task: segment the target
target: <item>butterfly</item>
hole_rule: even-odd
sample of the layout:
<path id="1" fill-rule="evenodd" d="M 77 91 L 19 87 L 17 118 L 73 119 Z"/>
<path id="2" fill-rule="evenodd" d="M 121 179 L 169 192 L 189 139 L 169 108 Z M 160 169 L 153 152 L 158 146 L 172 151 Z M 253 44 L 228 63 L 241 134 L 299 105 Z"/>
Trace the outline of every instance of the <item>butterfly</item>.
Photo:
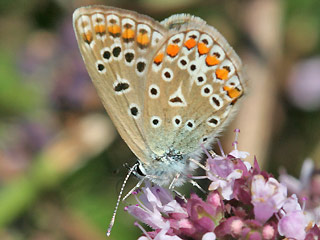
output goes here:
<path id="1" fill-rule="evenodd" d="M 182 185 L 197 166 L 191 159 L 199 159 L 202 151 L 201 146 L 208 148 L 233 116 L 239 104 L 239 99 L 244 95 L 246 88 L 241 60 L 224 38 L 214 27 L 207 25 L 205 21 L 197 17 L 186 14 L 176 14 L 160 22 L 149 17 L 135 12 L 107 6 L 90 6 L 77 9 L 73 16 L 73 25 L 80 50 L 87 69 L 104 106 L 122 138 L 138 158 L 135 173 L 159 185 Z"/>

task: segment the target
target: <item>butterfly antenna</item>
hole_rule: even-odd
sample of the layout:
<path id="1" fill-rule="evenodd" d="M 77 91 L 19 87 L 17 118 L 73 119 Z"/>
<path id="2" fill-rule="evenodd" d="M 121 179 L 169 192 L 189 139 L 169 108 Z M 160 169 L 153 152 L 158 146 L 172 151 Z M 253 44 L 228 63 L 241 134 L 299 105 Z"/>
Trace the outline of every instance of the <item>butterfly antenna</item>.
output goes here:
<path id="1" fill-rule="evenodd" d="M 113 215 L 108 228 L 106 235 L 109 236 L 110 236 L 111 232 L 112 229 L 114 224 L 117 211 L 120 203 L 124 188 L 130 176 L 138 164 L 137 162 L 135 165 L 131 167 L 124 181 L 120 190 L 120 192 L 118 196 L 117 202 L 114 210 Z"/>

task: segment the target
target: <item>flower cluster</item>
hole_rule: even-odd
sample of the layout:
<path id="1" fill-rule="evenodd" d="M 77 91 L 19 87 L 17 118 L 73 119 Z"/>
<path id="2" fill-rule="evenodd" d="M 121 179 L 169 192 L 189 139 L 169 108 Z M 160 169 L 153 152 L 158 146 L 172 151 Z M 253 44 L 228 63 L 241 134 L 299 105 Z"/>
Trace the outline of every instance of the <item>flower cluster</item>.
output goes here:
<path id="1" fill-rule="evenodd" d="M 296 195 L 299 201 L 304 203 L 304 213 L 309 221 L 315 221 L 320 220 L 320 171 L 316 169 L 312 160 L 310 159 L 306 159 L 303 164 L 301 171 L 300 177 L 301 178 L 297 179 L 292 176 L 288 175 L 285 171 L 281 171 L 279 179 L 281 183 L 287 187 L 288 193 Z"/>
<path id="2" fill-rule="evenodd" d="M 234 143 L 235 149 L 227 155 L 220 156 L 215 154 L 208 154 L 206 165 L 206 178 L 211 181 L 205 201 L 193 192 L 188 199 L 174 198 L 169 190 L 161 187 L 148 184 L 134 194 L 138 203 L 124 208 L 139 221 L 154 229 L 148 232 L 136 221 L 136 225 L 145 233 L 138 240 L 169 240 L 192 239 L 212 240 L 217 239 L 250 239 L 255 240 L 264 239 L 268 240 L 275 239 L 318 239 L 320 235 L 319 223 L 307 217 L 295 194 L 288 196 L 287 187 L 265 171 L 261 171 L 256 160 L 252 166 L 244 160 L 249 154 L 245 152 L 238 151 L 236 142 Z"/>

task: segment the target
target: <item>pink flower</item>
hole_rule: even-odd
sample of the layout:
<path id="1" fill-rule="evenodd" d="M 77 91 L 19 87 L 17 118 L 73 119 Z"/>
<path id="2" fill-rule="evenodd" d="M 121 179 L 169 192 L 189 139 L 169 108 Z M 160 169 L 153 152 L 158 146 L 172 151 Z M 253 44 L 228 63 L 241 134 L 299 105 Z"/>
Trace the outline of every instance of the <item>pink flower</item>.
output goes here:
<path id="1" fill-rule="evenodd" d="M 304 205 L 304 211 L 309 221 L 315 222 L 318 221 L 320 214 L 320 175 L 313 162 L 311 159 L 306 159 L 303 164 L 301 170 L 299 179 L 289 175 L 284 171 L 282 171 L 279 178 L 282 184 L 284 184 L 287 188 L 289 193 L 297 195 L 299 202 Z"/>
<path id="2" fill-rule="evenodd" d="M 209 233 L 204 234 L 202 238 L 202 240 L 215 240 L 216 239 L 216 235 L 212 232 L 207 232 Z"/>
<path id="3" fill-rule="evenodd" d="M 235 238 L 241 236 L 243 231 L 245 227 L 243 220 L 241 220 L 241 218 L 233 216 L 234 217 L 231 217 L 226 220 L 222 221 L 219 225 L 215 230 L 216 233 L 218 237 L 226 236 L 230 236 L 229 235 Z"/>
<path id="4" fill-rule="evenodd" d="M 305 228 L 308 224 L 306 218 L 301 210 L 297 210 L 290 212 L 281 218 L 278 225 L 278 230 L 280 235 L 289 238 L 293 238 L 297 240 L 301 240 L 305 239 L 306 233 Z"/>
<path id="5" fill-rule="evenodd" d="M 229 154 L 230 155 L 231 155 L 236 158 L 240 159 L 244 159 L 248 157 L 251 154 L 249 153 L 244 151 L 240 151 L 237 149 L 232 150 Z M 249 162 L 245 162 L 248 164 L 249 164 L 248 166 L 252 167 L 250 166 Z"/>
<path id="6" fill-rule="evenodd" d="M 287 213 L 294 211 L 301 211 L 301 207 L 299 203 L 298 202 L 297 196 L 294 193 L 293 195 L 287 198 L 284 203 L 282 207 L 283 211 Z"/>
<path id="7" fill-rule="evenodd" d="M 313 240 L 318 238 L 319 240 L 320 236 L 320 230 L 318 226 L 316 225 L 314 225 L 308 232 L 305 239 L 308 240 Z"/>
<path id="8" fill-rule="evenodd" d="M 198 176 L 197 179 L 207 179 L 211 180 L 209 190 L 215 190 L 207 193 L 206 201 L 193 193 L 183 201 L 177 197 L 174 199 L 168 190 L 157 186 L 146 186 L 136 197 L 138 205 L 127 207 L 128 212 L 142 222 L 148 225 L 154 230 L 147 232 L 139 225 L 144 234 L 139 240 L 175 240 L 186 239 L 201 240 L 232 239 L 269 240 L 282 239 L 281 236 L 291 239 L 301 239 L 312 240 L 320 236 L 320 228 L 313 222 L 309 222 L 298 201 L 298 197 L 294 194 L 287 198 L 287 189 L 285 185 L 281 184 L 267 172 L 261 170 L 255 158 L 253 166 L 243 161 L 249 154 L 237 150 L 236 140 L 234 143 L 235 149 L 226 156 L 210 155 L 206 152 L 208 157 L 205 169 L 207 176 Z M 314 196 L 318 196 L 318 182 L 315 178 Z"/>
<path id="9" fill-rule="evenodd" d="M 279 214 L 282 215 L 281 219 L 279 220 L 278 227 L 279 234 L 288 238 L 294 238 L 298 240 L 303 239 L 305 239 L 306 233 L 305 229 L 308 223 L 307 219 L 303 212 L 296 196 L 297 195 L 292 195 L 291 197 L 287 198 Z"/>
<path id="10" fill-rule="evenodd" d="M 246 220 L 236 216 L 233 216 L 226 219 L 223 219 L 220 223 L 216 228 L 215 231 L 218 239 L 273 239 L 276 235 L 276 227 L 269 225 L 264 226 L 256 220 L 252 220 L 248 219 Z"/>
<path id="11" fill-rule="evenodd" d="M 241 234 L 242 230 L 243 226 L 244 228 L 244 224 L 242 220 L 238 219 L 234 220 L 231 224 L 230 229 L 231 227 L 231 231 L 234 235 L 238 236 L 237 235 L 239 236 Z"/>
<path id="12" fill-rule="evenodd" d="M 143 187 L 142 190 L 136 198 L 139 204 L 126 207 L 126 210 L 138 220 L 150 226 L 154 231 L 149 233 L 145 232 L 145 235 L 152 239 L 177 239 L 173 236 L 187 236 L 196 239 L 203 237 L 207 233 L 206 238 L 205 239 L 212 235 L 215 227 L 215 222 L 219 222 L 222 216 L 223 201 L 217 192 L 211 192 L 208 196 L 206 201 L 204 201 L 195 194 L 192 194 L 186 203 L 182 201 L 176 201 L 166 189 L 157 186 L 151 187 Z M 144 236 L 140 239 L 143 240 Z"/>
<path id="13" fill-rule="evenodd" d="M 183 239 L 175 235 L 168 235 L 167 233 L 170 228 L 170 224 L 167 222 L 163 228 L 157 233 L 152 236 L 152 240 L 183 240 Z M 151 236 L 145 237 L 147 236 L 142 236 L 137 240 L 150 240 L 150 238 Z"/>
<path id="14" fill-rule="evenodd" d="M 305 159 L 303 163 L 300 173 L 300 175 L 299 179 L 296 178 L 287 174 L 283 169 L 281 172 L 279 178 L 280 182 L 285 185 L 288 189 L 289 192 L 294 193 L 298 195 L 302 194 L 306 194 L 310 185 L 311 177 L 312 177 L 312 173 L 314 170 L 314 164 L 312 160 L 310 159 Z"/>
<path id="15" fill-rule="evenodd" d="M 142 188 L 143 192 L 137 200 L 141 205 L 133 205 L 126 207 L 126 210 L 137 219 L 155 229 L 159 229 L 163 228 L 166 224 L 166 220 L 163 216 L 163 213 L 167 215 L 171 213 L 175 213 L 183 216 L 187 216 L 186 209 L 182 208 L 180 204 L 176 202 L 166 189 L 156 186 L 154 187 L 146 187 Z"/>
<path id="16" fill-rule="evenodd" d="M 275 235 L 275 231 L 273 227 L 269 225 L 266 225 L 263 229 L 262 234 L 263 238 L 267 240 L 273 239 Z"/>
<path id="17" fill-rule="evenodd" d="M 201 233 L 209 232 L 213 231 L 215 226 L 213 220 L 209 217 L 211 216 L 215 216 L 216 214 L 216 208 L 212 204 L 204 202 L 204 201 L 195 194 L 191 194 L 190 198 L 187 203 L 187 210 L 189 215 L 192 222 L 195 227 L 194 229 L 194 233 L 199 232 L 197 233 L 203 232 Z"/>
<path id="18" fill-rule="evenodd" d="M 254 206 L 254 211 L 255 219 L 264 224 L 274 213 L 278 212 L 284 203 L 286 199 L 287 195 L 287 188 L 282 185 L 275 179 L 270 177 L 267 181 L 262 175 L 254 175 L 251 186 L 252 198 L 252 203 Z"/>
<path id="19" fill-rule="evenodd" d="M 208 178 L 212 181 L 209 187 L 209 191 L 220 190 L 224 199 L 229 200 L 234 197 L 233 192 L 233 188 L 235 180 L 242 177 L 244 171 L 247 172 L 247 168 L 245 164 L 240 160 L 229 154 L 227 157 L 218 156 L 218 155 L 213 158 L 209 158 L 207 161 L 207 166 L 209 167 L 209 171 L 207 173 Z M 236 155 L 240 155 L 238 150 Z"/>
<path id="20" fill-rule="evenodd" d="M 299 62 L 293 66 L 290 74 L 289 75 L 288 83 L 286 89 L 290 100 L 294 104 L 304 110 L 314 111 L 319 109 L 320 105 L 320 83 L 319 79 L 320 71 L 320 60 L 319 55 L 318 57 L 310 58 Z"/>

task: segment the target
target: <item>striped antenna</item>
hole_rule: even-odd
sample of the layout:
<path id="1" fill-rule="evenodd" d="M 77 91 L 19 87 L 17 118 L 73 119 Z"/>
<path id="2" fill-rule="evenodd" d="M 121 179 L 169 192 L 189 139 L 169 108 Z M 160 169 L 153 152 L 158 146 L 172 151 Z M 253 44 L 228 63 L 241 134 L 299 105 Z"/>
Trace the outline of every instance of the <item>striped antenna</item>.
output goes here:
<path id="1" fill-rule="evenodd" d="M 138 164 L 137 162 L 136 164 L 131 167 L 124 181 L 120 190 L 120 192 L 118 196 L 117 202 L 114 210 L 113 215 L 108 228 L 106 235 L 109 237 L 111 233 L 111 231 L 115 222 L 115 219 L 118 208 L 120 203 L 124 188 L 130 176 Z"/>

